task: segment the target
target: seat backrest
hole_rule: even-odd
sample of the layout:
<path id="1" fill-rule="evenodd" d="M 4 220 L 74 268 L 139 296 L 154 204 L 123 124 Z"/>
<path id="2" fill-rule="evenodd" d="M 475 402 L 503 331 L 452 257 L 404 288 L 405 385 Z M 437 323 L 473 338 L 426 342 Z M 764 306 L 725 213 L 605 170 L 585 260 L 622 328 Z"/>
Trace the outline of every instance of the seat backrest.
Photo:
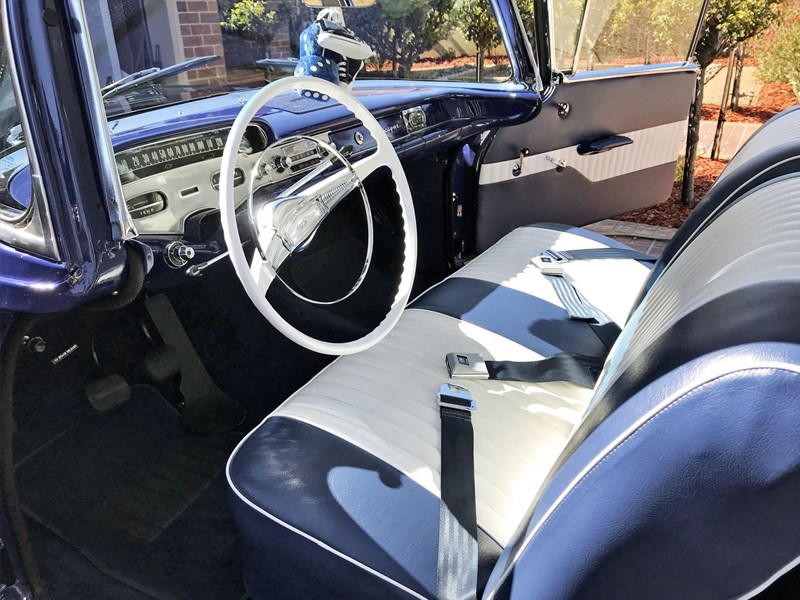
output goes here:
<path id="1" fill-rule="evenodd" d="M 737 199 L 696 234 L 653 285 L 631 317 L 612 351 L 585 416 L 495 568 L 483 598 L 747 598 L 783 571 L 800 562 L 800 523 L 796 514 L 800 501 L 800 321 L 793 312 L 800 301 L 800 173 L 767 182 Z"/>
<path id="2" fill-rule="evenodd" d="M 745 193 L 767 181 L 786 174 L 800 172 L 800 105 L 778 113 L 758 129 L 736 154 L 702 200 L 675 234 L 651 272 L 634 307 L 638 304 L 666 268 L 696 235 L 711 221 Z"/>

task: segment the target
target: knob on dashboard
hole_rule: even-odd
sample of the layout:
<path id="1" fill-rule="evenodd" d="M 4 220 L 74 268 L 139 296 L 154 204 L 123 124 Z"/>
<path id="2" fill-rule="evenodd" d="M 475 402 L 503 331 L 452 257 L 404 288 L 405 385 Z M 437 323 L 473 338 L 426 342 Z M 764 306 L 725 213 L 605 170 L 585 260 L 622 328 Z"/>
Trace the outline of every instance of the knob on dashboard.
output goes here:
<path id="1" fill-rule="evenodd" d="M 179 241 L 175 241 L 166 246 L 164 256 L 168 265 L 173 268 L 182 268 L 195 256 L 195 252 L 193 248 Z"/>

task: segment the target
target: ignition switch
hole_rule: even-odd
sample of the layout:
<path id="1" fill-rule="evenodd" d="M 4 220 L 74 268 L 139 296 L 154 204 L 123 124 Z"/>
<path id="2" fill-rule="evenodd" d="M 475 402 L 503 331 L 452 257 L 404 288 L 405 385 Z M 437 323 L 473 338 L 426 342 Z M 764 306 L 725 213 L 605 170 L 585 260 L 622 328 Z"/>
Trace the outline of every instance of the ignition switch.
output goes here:
<path id="1" fill-rule="evenodd" d="M 179 241 L 175 241 L 166 246 L 164 255 L 166 261 L 169 266 L 176 269 L 184 267 L 195 255 L 195 252 L 193 248 Z"/>

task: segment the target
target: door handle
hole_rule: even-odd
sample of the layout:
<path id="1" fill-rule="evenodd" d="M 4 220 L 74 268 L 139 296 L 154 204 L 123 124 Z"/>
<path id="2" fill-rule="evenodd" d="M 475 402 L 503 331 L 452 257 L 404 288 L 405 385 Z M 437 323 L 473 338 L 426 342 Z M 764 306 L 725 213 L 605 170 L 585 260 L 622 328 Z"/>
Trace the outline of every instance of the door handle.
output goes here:
<path id="1" fill-rule="evenodd" d="M 609 151 L 613 149 L 629 145 L 633 143 L 632 139 L 626 136 L 617 135 L 613 135 L 581 143 L 577 148 L 578 155 L 593 155 Z"/>

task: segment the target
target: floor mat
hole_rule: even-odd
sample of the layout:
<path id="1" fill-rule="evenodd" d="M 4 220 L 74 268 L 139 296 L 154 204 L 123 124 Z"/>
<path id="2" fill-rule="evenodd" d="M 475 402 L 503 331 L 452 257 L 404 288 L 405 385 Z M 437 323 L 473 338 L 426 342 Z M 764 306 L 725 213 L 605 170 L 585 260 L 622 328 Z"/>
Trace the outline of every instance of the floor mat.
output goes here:
<path id="1" fill-rule="evenodd" d="M 26 514 L 67 542 L 108 575 L 157 599 L 236 600 L 242 595 L 240 546 L 225 500 L 224 462 L 242 434 L 236 433 L 199 438 L 188 435 L 181 426 L 179 415 L 149 386 L 135 386 L 130 401 L 109 413 L 90 415 L 28 457 L 17 467 L 17 487 Z"/>

